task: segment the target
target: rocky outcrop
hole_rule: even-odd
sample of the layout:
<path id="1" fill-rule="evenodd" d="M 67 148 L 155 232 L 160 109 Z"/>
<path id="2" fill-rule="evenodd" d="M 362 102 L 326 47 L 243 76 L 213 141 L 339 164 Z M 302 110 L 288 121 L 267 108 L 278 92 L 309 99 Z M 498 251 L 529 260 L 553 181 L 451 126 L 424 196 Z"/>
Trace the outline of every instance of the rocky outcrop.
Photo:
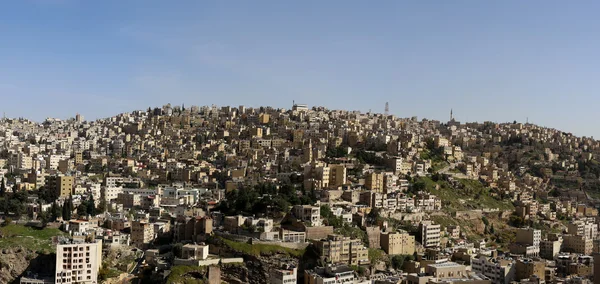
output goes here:
<path id="1" fill-rule="evenodd" d="M 35 260 L 38 256 L 35 252 L 19 247 L 13 248 L 5 248 L 0 251 L 0 283 L 11 283 L 17 279 L 26 271 L 31 267 L 32 260 Z"/>

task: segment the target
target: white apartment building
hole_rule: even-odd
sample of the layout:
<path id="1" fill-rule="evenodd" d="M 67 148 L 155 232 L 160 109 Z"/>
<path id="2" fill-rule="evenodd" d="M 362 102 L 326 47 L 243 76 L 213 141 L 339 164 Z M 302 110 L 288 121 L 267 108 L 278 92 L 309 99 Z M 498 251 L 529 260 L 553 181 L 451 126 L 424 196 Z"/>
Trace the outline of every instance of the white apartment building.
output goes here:
<path id="1" fill-rule="evenodd" d="M 423 221 L 420 225 L 422 240 L 421 242 L 423 246 L 428 248 L 433 247 L 440 247 L 440 241 L 441 227 L 439 224 L 435 224 L 431 221 Z"/>
<path id="2" fill-rule="evenodd" d="M 47 169 L 53 170 L 57 170 L 58 168 L 59 163 L 61 160 L 65 160 L 69 158 L 69 156 L 65 155 L 50 155 L 46 157 L 46 165 Z"/>
<path id="3" fill-rule="evenodd" d="M 122 187 L 113 187 L 105 186 L 103 187 L 102 188 L 102 195 L 104 199 L 108 202 L 112 201 L 117 199 L 119 194 L 124 192 Z"/>
<path id="4" fill-rule="evenodd" d="M 99 240 L 93 243 L 75 243 L 72 241 L 66 241 L 57 245 L 56 254 L 56 268 L 55 272 L 56 278 L 56 283 L 97 283 L 98 271 L 99 271 L 102 259 L 102 241 Z"/>
<path id="5" fill-rule="evenodd" d="M 318 206 L 304 205 L 295 205 L 292 209 L 293 215 L 297 218 L 302 220 L 302 221 L 310 223 L 313 226 L 320 226 L 321 224 L 320 207 Z"/>

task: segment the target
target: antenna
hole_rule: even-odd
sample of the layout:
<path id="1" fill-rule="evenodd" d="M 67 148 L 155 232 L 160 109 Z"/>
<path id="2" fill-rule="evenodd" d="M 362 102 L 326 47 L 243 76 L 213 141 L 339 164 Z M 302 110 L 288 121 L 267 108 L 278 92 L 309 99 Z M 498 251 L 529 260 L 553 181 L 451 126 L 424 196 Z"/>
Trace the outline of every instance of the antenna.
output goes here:
<path id="1" fill-rule="evenodd" d="M 384 113 L 387 117 L 389 113 L 389 102 L 386 102 L 385 105 L 385 111 Z"/>

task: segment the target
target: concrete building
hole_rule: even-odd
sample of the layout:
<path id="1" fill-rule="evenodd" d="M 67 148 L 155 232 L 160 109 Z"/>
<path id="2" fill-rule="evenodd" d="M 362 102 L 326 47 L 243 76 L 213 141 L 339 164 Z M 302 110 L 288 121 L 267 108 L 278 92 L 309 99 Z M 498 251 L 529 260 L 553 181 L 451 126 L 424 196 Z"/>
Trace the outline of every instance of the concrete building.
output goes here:
<path id="1" fill-rule="evenodd" d="M 421 243 L 424 247 L 428 248 L 435 247 L 440 247 L 440 239 L 441 227 L 439 224 L 435 224 L 431 221 L 422 221 L 419 226 L 420 228 L 422 238 Z"/>
<path id="2" fill-rule="evenodd" d="M 347 174 L 346 167 L 343 165 L 335 165 L 335 164 L 329 166 L 329 186 L 332 187 L 338 187 L 343 185 L 347 183 Z"/>
<path id="3" fill-rule="evenodd" d="M 368 254 L 368 250 L 359 239 L 353 239 L 339 235 L 329 235 L 326 239 L 315 241 L 313 243 L 319 252 L 320 256 L 325 258 L 328 263 L 346 263 L 350 265 L 361 265 L 369 263 Z"/>
<path id="4" fill-rule="evenodd" d="M 382 193 L 384 192 L 384 175 L 383 173 L 379 173 L 373 172 L 374 173 L 367 174 L 365 178 L 365 187 L 369 190 L 373 192 Z"/>
<path id="5" fill-rule="evenodd" d="M 276 284 L 290 284 L 297 283 L 297 268 L 293 266 L 287 265 L 286 265 L 279 269 L 273 269 L 270 274 L 270 279 L 269 283 Z"/>
<path id="6" fill-rule="evenodd" d="M 541 241 L 541 230 L 538 230 L 530 228 L 521 228 L 517 230 L 516 238 L 516 242 L 529 245 L 535 246 L 539 246 L 539 245 Z"/>
<path id="7" fill-rule="evenodd" d="M 292 212 L 294 216 L 304 222 L 306 222 L 314 226 L 319 226 L 322 224 L 320 212 L 320 206 L 302 205 L 296 205 L 292 208 Z"/>
<path id="8" fill-rule="evenodd" d="M 208 245 L 198 244 L 187 244 L 182 247 L 182 257 L 183 259 L 187 259 L 204 260 L 208 258 L 209 252 L 209 247 Z"/>
<path id="9" fill-rule="evenodd" d="M 563 250 L 574 253 L 578 253 L 588 255 L 593 252 L 593 240 L 584 236 L 572 235 L 565 235 L 563 238 Z"/>
<path id="10" fill-rule="evenodd" d="M 152 225 L 144 221 L 133 221 L 131 225 L 131 240 L 133 245 L 138 247 L 143 248 L 151 242 L 154 238 L 154 229 Z"/>
<path id="11" fill-rule="evenodd" d="M 491 280 L 493 284 L 506 284 L 510 283 L 515 280 L 516 274 L 516 267 L 513 260 L 497 258 L 481 255 L 472 259 L 471 258 L 471 263 L 472 271 L 483 275 L 487 277 Z"/>
<path id="12" fill-rule="evenodd" d="M 64 241 L 58 244 L 56 250 L 56 264 L 55 275 L 56 283 L 97 283 L 98 274 L 102 261 L 102 241 L 98 241 L 93 243 L 87 243 L 83 242 L 79 243 L 74 241 Z"/>
<path id="13" fill-rule="evenodd" d="M 64 176 L 46 176 L 45 184 L 48 189 L 55 192 L 58 196 L 62 197 L 66 197 L 70 196 L 73 192 L 74 186 L 74 177 L 70 176 Z"/>
<path id="14" fill-rule="evenodd" d="M 516 280 L 518 281 L 523 279 L 527 279 L 534 275 L 541 279 L 545 279 L 545 262 L 539 261 L 534 261 L 531 259 L 519 259 L 516 263 Z"/>
<path id="15" fill-rule="evenodd" d="M 430 275 L 436 278 L 444 279 L 445 278 L 459 278 L 467 276 L 466 271 L 466 266 L 453 262 L 444 262 L 440 263 L 436 263 L 427 265 L 425 269 L 427 275 Z"/>
<path id="16" fill-rule="evenodd" d="M 380 234 L 380 241 L 381 247 L 387 254 L 392 255 L 413 255 L 415 251 L 415 237 L 410 235 L 405 232 L 399 232 L 389 233 L 385 232 Z"/>
<path id="17" fill-rule="evenodd" d="M 540 241 L 540 256 L 541 257 L 548 260 L 553 260 L 559 253 L 561 248 L 562 242 L 563 241 L 555 241 L 548 240 L 544 241 Z"/>
<path id="18" fill-rule="evenodd" d="M 584 236 L 588 238 L 593 240 L 598 238 L 598 225 L 592 222 L 586 222 L 582 220 L 578 220 L 572 222 L 568 224 L 567 231 L 568 233 L 573 235 Z"/>

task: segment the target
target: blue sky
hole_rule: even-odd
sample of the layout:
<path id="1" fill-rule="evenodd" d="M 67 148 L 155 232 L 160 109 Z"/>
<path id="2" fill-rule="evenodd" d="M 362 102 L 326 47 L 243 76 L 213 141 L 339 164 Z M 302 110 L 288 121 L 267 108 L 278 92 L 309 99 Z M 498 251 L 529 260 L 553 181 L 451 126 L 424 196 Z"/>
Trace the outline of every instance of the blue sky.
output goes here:
<path id="1" fill-rule="evenodd" d="M 451 107 L 459 121 L 528 121 L 582 135 L 600 137 L 599 119 L 600 87 L 600 21 L 597 16 L 600 6 L 598 1 L 335 1 L 114 1 L 25 0 L 21 1 L 0 1 L 0 110 L 12 117 L 26 117 L 40 121 L 47 117 L 70 118 L 78 112 L 91 119 L 168 103 L 192 105 L 233 105 L 290 107 L 293 101 L 332 108 L 382 112 L 386 101 L 390 103 L 391 113 L 404 117 L 415 116 L 447 121 Z"/>

